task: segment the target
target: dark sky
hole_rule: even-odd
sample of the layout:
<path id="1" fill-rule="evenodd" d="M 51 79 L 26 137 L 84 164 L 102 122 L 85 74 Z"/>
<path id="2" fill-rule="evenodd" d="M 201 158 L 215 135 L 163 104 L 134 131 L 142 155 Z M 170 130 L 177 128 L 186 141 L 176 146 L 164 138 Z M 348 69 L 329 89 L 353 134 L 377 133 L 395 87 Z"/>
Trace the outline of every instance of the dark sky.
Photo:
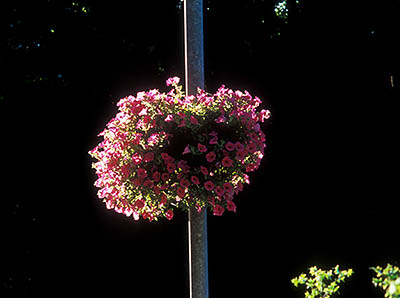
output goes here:
<path id="1" fill-rule="evenodd" d="M 314 264 L 326 268 L 339 264 L 345 268 L 351 267 L 357 272 L 341 291 L 341 297 L 384 297 L 371 283 L 372 273 L 367 267 L 389 263 L 399 265 L 398 234 L 398 153 L 396 101 L 399 97 L 399 1 L 361 1 L 358 5 L 340 1 L 290 1 L 288 23 L 274 16 L 274 1 L 249 0 L 233 1 L 205 1 L 204 31 L 206 89 L 213 93 L 222 83 L 233 89 L 247 90 L 263 100 L 264 107 L 271 110 L 272 116 L 263 128 L 267 136 L 267 153 L 258 171 L 251 176 L 252 184 L 237 197 L 237 213 L 216 217 L 209 215 L 209 259 L 210 297 L 262 297 L 266 296 L 301 297 L 302 293 L 290 284 L 290 279 Z M 96 196 L 95 177 L 88 152 L 100 141 L 96 136 L 116 112 L 115 101 L 128 94 L 155 88 L 166 90 L 165 79 L 177 75 L 183 78 L 183 13 L 178 0 L 166 1 L 114 1 L 105 3 L 98 1 L 4 1 L 1 11 L 3 36 L 0 45 L 0 110 L 2 171 L 1 238 L 2 246 L 0 280 L 1 297 L 89 294 L 131 295 L 135 297 L 188 297 L 187 234 L 187 215 L 179 212 L 171 222 L 163 220 L 156 223 L 138 222 L 107 210 Z"/>

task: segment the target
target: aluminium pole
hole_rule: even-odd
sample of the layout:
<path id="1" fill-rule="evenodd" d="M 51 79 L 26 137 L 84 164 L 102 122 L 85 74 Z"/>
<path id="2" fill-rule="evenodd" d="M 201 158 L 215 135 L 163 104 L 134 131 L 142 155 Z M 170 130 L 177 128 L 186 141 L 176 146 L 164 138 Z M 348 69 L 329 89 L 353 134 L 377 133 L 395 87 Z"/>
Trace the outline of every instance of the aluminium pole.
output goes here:
<path id="1" fill-rule="evenodd" d="M 196 95 L 198 86 L 204 90 L 204 61 L 203 38 L 203 0 L 184 0 L 184 33 L 185 55 L 185 86 L 187 95 Z M 207 215 L 206 210 L 202 210 L 199 214 L 194 208 L 190 208 L 188 216 L 189 268 L 189 280 L 190 298 L 209 298 L 208 281 L 208 258 L 207 235 Z"/>

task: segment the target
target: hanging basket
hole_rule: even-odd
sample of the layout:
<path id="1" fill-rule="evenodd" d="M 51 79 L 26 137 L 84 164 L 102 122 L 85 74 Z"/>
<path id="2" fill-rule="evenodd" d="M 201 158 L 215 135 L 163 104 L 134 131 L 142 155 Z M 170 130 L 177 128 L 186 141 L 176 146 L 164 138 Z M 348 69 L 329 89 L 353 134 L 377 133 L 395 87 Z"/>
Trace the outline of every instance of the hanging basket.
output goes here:
<path id="1" fill-rule="evenodd" d="M 98 197 L 104 201 L 108 209 L 130 216 L 137 220 L 141 217 L 151 221 L 164 217 L 171 220 L 175 209 L 188 209 L 194 206 L 199 212 L 208 206 L 215 215 L 221 216 L 225 210 L 236 212 L 234 195 L 243 190 L 244 184 L 250 183 L 248 173 L 257 169 L 264 155 L 265 137 L 258 124 L 271 116 L 268 110 L 256 111 L 261 102 L 259 98 L 251 96 L 248 92 L 234 91 L 221 86 L 215 94 L 209 94 L 199 88 L 196 96 L 185 96 L 179 83 L 179 78 L 175 77 L 167 80 L 167 85 L 174 88 L 167 93 L 160 93 L 157 89 L 138 93 L 136 97 L 131 95 L 123 98 L 117 104 L 119 111 L 113 119 L 107 124 L 107 128 L 98 135 L 105 139 L 88 153 L 97 160 L 93 165 L 98 177 L 94 185 L 99 188 Z"/>

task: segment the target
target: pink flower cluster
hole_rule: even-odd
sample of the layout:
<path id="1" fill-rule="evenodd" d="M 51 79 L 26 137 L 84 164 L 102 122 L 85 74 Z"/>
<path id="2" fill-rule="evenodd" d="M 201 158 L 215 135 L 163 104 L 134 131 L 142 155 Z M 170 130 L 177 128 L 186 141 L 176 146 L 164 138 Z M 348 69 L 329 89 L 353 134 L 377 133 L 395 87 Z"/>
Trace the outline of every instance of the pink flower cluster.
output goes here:
<path id="1" fill-rule="evenodd" d="M 270 117 L 269 110 L 256 111 L 262 101 L 257 97 L 252 97 L 248 92 L 234 91 L 221 86 L 215 94 L 209 94 L 199 89 L 197 96 L 186 96 L 179 85 L 179 78 L 175 77 L 167 80 L 167 85 L 174 88 L 167 93 L 162 93 L 157 90 L 151 90 L 122 98 L 117 104 L 119 111 L 113 119 L 107 124 L 107 128 L 98 135 L 105 139 L 88 153 L 97 160 L 93 165 L 98 177 L 94 185 L 99 188 L 98 197 L 104 201 L 107 208 L 132 217 L 136 220 L 140 218 L 155 220 L 161 217 L 172 219 L 176 209 L 196 208 L 198 212 L 208 207 L 219 217 L 225 210 L 237 212 L 233 196 L 243 190 L 244 184 L 250 183 L 248 173 L 257 169 L 264 155 L 265 137 L 259 123 Z"/>

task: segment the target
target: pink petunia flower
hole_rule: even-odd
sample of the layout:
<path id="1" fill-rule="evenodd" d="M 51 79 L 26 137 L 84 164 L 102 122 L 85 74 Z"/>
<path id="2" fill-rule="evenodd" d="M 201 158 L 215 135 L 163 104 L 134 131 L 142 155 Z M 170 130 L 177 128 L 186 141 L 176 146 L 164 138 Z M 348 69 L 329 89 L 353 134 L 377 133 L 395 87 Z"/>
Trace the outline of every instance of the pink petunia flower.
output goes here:
<path id="1" fill-rule="evenodd" d="M 184 198 L 184 197 L 186 193 L 186 189 L 181 187 L 178 187 L 177 192 L 178 195 L 180 199 Z"/>
<path id="2" fill-rule="evenodd" d="M 265 109 L 261 110 L 259 120 L 262 122 L 264 122 L 264 120 L 269 119 L 271 115 L 270 111 L 268 110 L 263 110 Z"/>
<path id="3" fill-rule="evenodd" d="M 168 173 L 162 173 L 161 177 L 162 181 L 166 182 L 167 181 L 169 180 L 170 176 Z"/>
<path id="4" fill-rule="evenodd" d="M 235 193 L 237 194 L 241 191 L 243 191 L 243 183 L 239 181 L 236 186 Z"/>
<path id="5" fill-rule="evenodd" d="M 185 120 L 181 120 L 180 125 L 179 123 L 178 127 L 185 127 L 186 125 L 186 124 Z"/>
<path id="6" fill-rule="evenodd" d="M 191 116 L 190 119 L 191 124 L 195 125 L 199 125 L 199 123 L 197 119 L 193 116 Z"/>
<path id="7" fill-rule="evenodd" d="M 174 214 L 172 209 L 169 209 L 165 214 L 166 218 L 169 220 L 171 220 L 173 218 Z"/>
<path id="8" fill-rule="evenodd" d="M 167 116 L 164 120 L 165 122 L 169 122 L 173 121 L 174 118 L 173 115 L 170 114 L 168 115 Z"/>
<path id="9" fill-rule="evenodd" d="M 206 181 L 204 184 L 205 189 L 209 191 L 212 191 L 214 188 L 214 183 L 211 181 Z"/>
<path id="10" fill-rule="evenodd" d="M 220 186 L 216 186 L 215 189 L 216 194 L 221 197 L 221 195 L 222 197 L 224 193 L 224 189 Z"/>
<path id="11" fill-rule="evenodd" d="M 160 172 L 156 171 L 154 171 L 152 175 L 152 177 L 155 182 L 159 182 L 160 180 L 161 175 Z"/>
<path id="12" fill-rule="evenodd" d="M 137 171 L 137 174 L 139 178 L 146 178 L 147 176 L 147 171 L 145 169 L 141 168 L 140 167 Z"/>
<path id="13" fill-rule="evenodd" d="M 154 184 L 153 181 L 152 181 L 148 179 L 144 181 L 143 185 L 144 187 L 153 188 Z"/>
<path id="14" fill-rule="evenodd" d="M 231 167 L 233 165 L 233 161 L 227 156 L 225 156 L 222 161 L 222 165 L 225 167 Z"/>
<path id="15" fill-rule="evenodd" d="M 115 206 L 114 210 L 118 213 L 122 213 L 123 211 L 123 207 L 121 206 Z"/>
<path id="16" fill-rule="evenodd" d="M 161 156 L 164 161 L 167 161 L 169 159 L 169 155 L 166 153 L 161 153 Z"/>
<path id="17" fill-rule="evenodd" d="M 132 215 L 135 221 L 138 221 L 139 219 L 139 213 L 135 211 L 134 210 Z"/>
<path id="18" fill-rule="evenodd" d="M 167 198 L 165 194 L 163 192 L 161 195 L 160 205 L 159 203 L 160 206 L 164 206 L 167 202 Z"/>
<path id="19" fill-rule="evenodd" d="M 170 163 L 167 164 L 167 170 L 169 173 L 173 173 L 176 169 L 176 165 L 175 164 L 170 162 Z"/>
<path id="20" fill-rule="evenodd" d="M 134 203 L 134 206 L 139 209 L 142 209 L 145 205 L 144 200 L 140 199 L 138 200 Z"/>
<path id="21" fill-rule="evenodd" d="M 144 154 L 144 160 L 145 162 L 149 162 L 153 160 L 154 158 L 154 153 L 152 152 L 148 152 Z"/>
<path id="22" fill-rule="evenodd" d="M 245 157 L 245 152 L 243 151 L 238 151 L 237 150 L 235 159 L 239 161 L 243 161 Z"/>
<path id="23" fill-rule="evenodd" d="M 190 183 L 187 179 L 183 178 L 180 180 L 180 185 L 184 188 L 188 188 L 190 185 Z"/>
<path id="24" fill-rule="evenodd" d="M 179 77 L 171 77 L 173 78 L 169 78 L 166 82 L 166 84 L 167 86 L 176 85 L 179 83 L 180 79 Z"/>
<path id="25" fill-rule="evenodd" d="M 206 176 L 207 176 L 209 172 L 208 171 L 206 167 L 202 166 L 200 166 L 201 173 Z"/>
<path id="26" fill-rule="evenodd" d="M 225 209 L 221 206 L 220 205 L 216 205 L 213 210 L 213 215 L 218 216 L 222 216 L 222 213 L 223 215 Z"/>
<path id="27" fill-rule="evenodd" d="M 225 148 L 229 151 L 233 151 L 235 148 L 235 144 L 233 144 L 233 143 L 229 141 L 229 143 L 228 141 L 225 145 Z"/>
<path id="28" fill-rule="evenodd" d="M 218 138 L 219 137 L 215 136 L 211 138 L 209 142 L 209 144 L 213 145 L 218 143 Z"/>
<path id="29" fill-rule="evenodd" d="M 242 143 L 238 142 L 236 142 L 235 145 L 236 150 L 241 151 L 245 150 L 244 149 L 244 147 Z"/>
<path id="30" fill-rule="evenodd" d="M 214 207 L 215 205 L 215 198 L 213 197 L 209 197 L 208 199 L 208 203 L 212 206 Z"/>
<path id="31" fill-rule="evenodd" d="M 191 180 L 193 183 L 193 184 L 197 185 L 200 184 L 200 181 L 198 177 L 197 176 L 193 176 L 192 175 Z"/>
<path id="32" fill-rule="evenodd" d="M 223 115 L 219 116 L 215 121 L 217 123 L 224 123 L 226 120 L 225 116 Z"/>
<path id="33" fill-rule="evenodd" d="M 206 154 L 206 160 L 210 163 L 214 161 L 216 157 L 216 156 L 215 152 L 211 151 L 213 152 L 208 152 L 210 153 Z"/>
<path id="34" fill-rule="evenodd" d="M 198 143 L 197 147 L 199 151 L 203 153 L 207 152 L 207 147 L 205 145 Z"/>
<path id="35" fill-rule="evenodd" d="M 226 193 L 230 193 L 233 192 L 233 187 L 231 183 L 227 182 L 223 184 L 223 189 Z"/>
<path id="36" fill-rule="evenodd" d="M 183 155 L 191 153 L 189 145 L 187 145 L 184 150 L 182 154 Z"/>
<path id="37" fill-rule="evenodd" d="M 236 206 L 234 202 L 230 200 L 228 200 L 227 203 L 227 210 L 230 211 L 237 213 L 236 212 Z"/>
<path id="38" fill-rule="evenodd" d="M 255 152 L 257 148 L 255 143 L 254 142 L 250 142 L 247 146 L 246 148 L 250 153 L 254 153 Z"/>
<path id="39" fill-rule="evenodd" d="M 130 207 L 128 207 L 124 209 L 123 213 L 128 217 L 131 215 L 132 215 L 133 211 L 134 210 Z"/>
<path id="40" fill-rule="evenodd" d="M 137 165 L 141 163 L 142 162 L 142 158 L 140 154 L 136 152 L 136 153 L 133 154 L 132 158 L 133 162 Z"/>

